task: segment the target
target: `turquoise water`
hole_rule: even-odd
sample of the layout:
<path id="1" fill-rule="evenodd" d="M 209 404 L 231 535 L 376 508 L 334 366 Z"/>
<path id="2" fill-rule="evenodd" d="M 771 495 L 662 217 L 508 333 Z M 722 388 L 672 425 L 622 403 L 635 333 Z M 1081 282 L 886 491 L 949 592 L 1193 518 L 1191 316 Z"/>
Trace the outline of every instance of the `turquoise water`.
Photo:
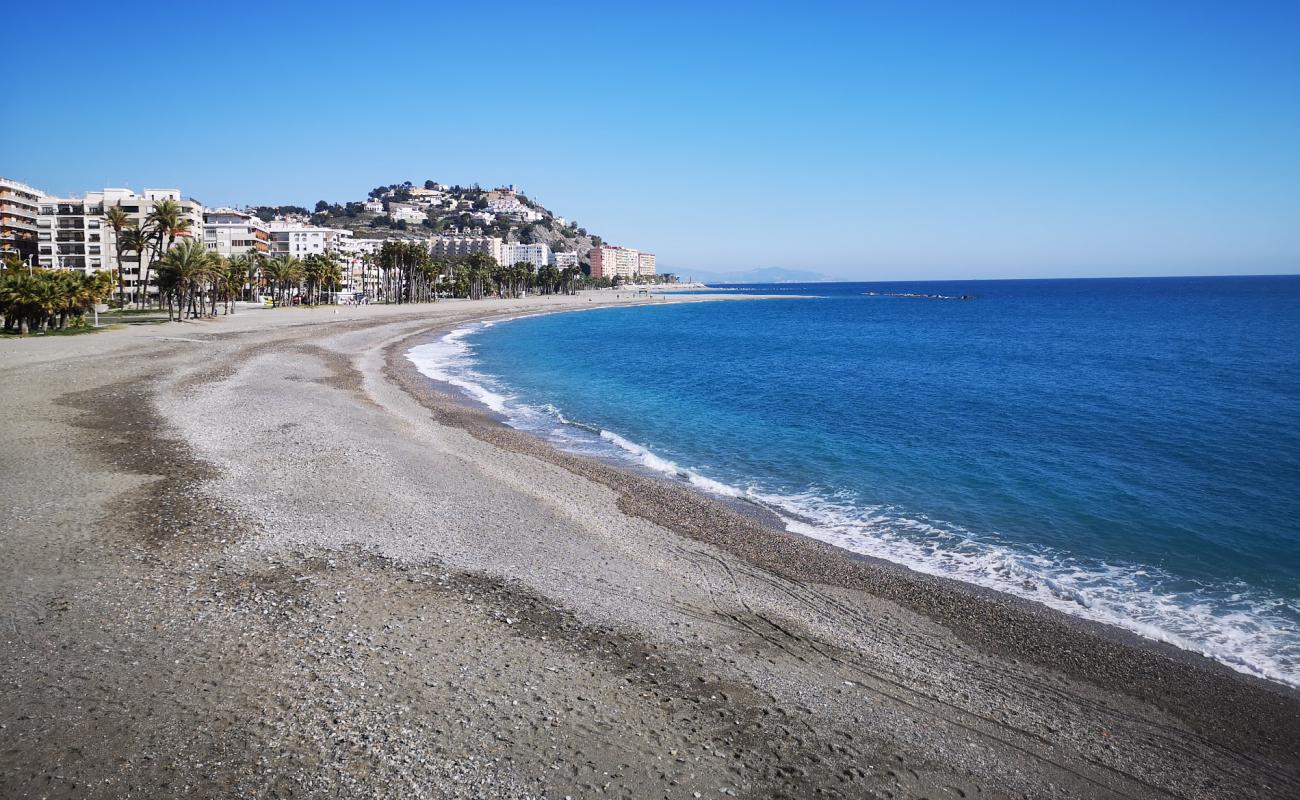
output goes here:
<path id="1" fill-rule="evenodd" d="M 807 298 L 595 310 L 466 327 L 410 353 L 426 375 L 456 383 L 511 422 L 571 450 L 622 460 L 693 483 L 703 491 L 751 499 L 779 513 L 791 530 L 860 552 L 1011 593 L 1200 652 L 1248 672 L 1300 686 L 1300 277 L 739 286 L 731 290 L 819 295 Z"/>

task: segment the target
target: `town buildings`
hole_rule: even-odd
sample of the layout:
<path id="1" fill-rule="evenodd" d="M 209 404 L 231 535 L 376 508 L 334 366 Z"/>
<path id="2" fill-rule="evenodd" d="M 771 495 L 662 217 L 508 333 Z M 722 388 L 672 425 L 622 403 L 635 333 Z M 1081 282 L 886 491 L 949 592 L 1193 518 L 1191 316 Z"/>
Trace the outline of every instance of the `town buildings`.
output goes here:
<path id="1" fill-rule="evenodd" d="M 238 255 L 249 255 L 257 253 L 270 253 L 270 233 L 267 224 L 251 213 L 228 208 L 204 210 L 203 241 L 208 250 L 227 258 Z"/>
<path id="2" fill-rule="evenodd" d="M 378 299 L 380 291 L 380 271 L 378 266 L 377 255 L 386 241 L 382 239 L 366 239 L 346 238 L 339 241 L 336 257 L 340 265 L 343 283 L 340 289 L 340 293 L 355 295 L 359 293 L 370 299 Z"/>
<path id="3" fill-rule="evenodd" d="M 656 267 L 654 254 L 641 252 L 634 249 L 606 245 L 591 249 L 589 256 L 592 277 L 599 277 L 631 279 L 640 274 L 653 274 Z"/>
<path id="4" fill-rule="evenodd" d="M 340 252 L 342 241 L 352 239 L 352 231 L 314 226 L 299 222 L 277 222 L 269 223 L 272 256 L 290 256 L 301 259 L 311 255 Z"/>
<path id="5" fill-rule="evenodd" d="M 37 252 L 37 221 L 41 191 L 20 182 L 0 177 L 0 254 L 16 254 L 27 263 L 32 263 Z"/>
<path id="6" fill-rule="evenodd" d="M 156 205 L 168 200 L 178 203 L 187 228 L 172 232 L 168 237 L 200 236 L 203 228 L 203 208 L 197 200 L 183 198 L 178 189 L 145 189 L 140 196 L 126 188 L 108 188 L 80 197 L 59 198 L 51 196 L 41 196 L 38 215 L 38 263 L 42 268 L 79 270 L 88 273 L 102 270 L 118 269 L 129 294 L 136 292 L 150 266 L 151 253 L 142 254 L 124 250 L 122 262 L 118 263 L 114 230 L 104 223 L 103 216 L 108 206 L 120 206 L 135 226 L 143 228 Z M 156 294 L 157 287 L 151 284 L 146 290 Z"/>
<path id="7" fill-rule="evenodd" d="M 561 270 L 570 267 L 579 267 L 579 257 L 577 251 L 570 251 L 568 252 L 552 252 L 551 257 L 551 264 Z"/>
<path id="8" fill-rule="evenodd" d="M 511 242 L 502 244 L 502 252 L 499 262 L 506 265 L 511 265 L 521 262 L 527 262 L 538 268 L 550 264 L 551 254 L 549 246 L 544 243 L 531 244 L 515 243 Z"/>
<path id="9" fill-rule="evenodd" d="M 513 186 L 495 189 L 486 193 L 487 210 L 496 215 L 505 215 L 524 222 L 534 222 L 542 219 L 542 213 L 519 200 Z"/>
<path id="10" fill-rule="evenodd" d="M 502 253 L 503 241 L 497 237 L 458 233 L 439 235 L 433 239 L 430 250 L 431 254 L 437 257 L 461 257 L 476 253 L 483 253 L 495 259 L 498 263 L 502 263 Z"/>

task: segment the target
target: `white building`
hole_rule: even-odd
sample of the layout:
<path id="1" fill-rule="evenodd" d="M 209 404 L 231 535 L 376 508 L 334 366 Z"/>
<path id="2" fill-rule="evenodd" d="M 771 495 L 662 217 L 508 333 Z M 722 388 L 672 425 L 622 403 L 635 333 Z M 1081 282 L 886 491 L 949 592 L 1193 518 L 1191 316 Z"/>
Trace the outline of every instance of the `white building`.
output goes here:
<path id="1" fill-rule="evenodd" d="M 384 206 L 382 200 L 369 200 L 363 203 L 363 207 L 366 212 L 375 213 L 384 213 Z"/>
<path id="2" fill-rule="evenodd" d="M 37 252 L 38 215 L 42 192 L 18 181 L 0 177 L 0 253 L 17 255 L 25 260 L 34 257 Z"/>
<path id="3" fill-rule="evenodd" d="M 203 207 L 197 200 L 183 198 L 177 189 L 145 189 L 141 196 L 126 188 L 107 188 L 101 191 L 88 193 L 83 197 L 62 198 L 42 196 L 37 220 L 38 258 L 41 267 L 71 269 L 89 273 L 102 270 L 119 270 L 128 292 L 135 292 L 143 278 L 141 254 L 127 250 L 120 265 L 117 258 L 114 231 L 102 221 L 107 206 L 120 206 L 135 225 L 143 227 L 156 206 L 167 199 L 178 203 L 189 228 L 175 232 L 176 238 L 203 235 Z M 152 253 L 145 252 L 143 267 L 148 268 Z M 150 285 L 148 291 L 156 294 L 156 286 Z"/>
<path id="4" fill-rule="evenodd" d="M 609 278 L 620 277 L 630 279 L 636 274 L 639 267 L 639 251 L 634 249 L 605 245 L 591 249 L 589 256 L 592 277 L 605 277 Z"/>
<path id="5" fill-rule="evenodd" d="M 507 196 L 488 200 L 488 210 L 496 215 L 507 215 L 525 222 L 532 222 L 539 221 L 543 215 L 538 211 L 526 205 L 513 196 Z"/>
<path id="6" fill-rule="evenodd" d="M 365 239 L 345 238 L 340 241 L 336 256 L 339 261 L 343 280 L 342 293 L 363 293 L 367 298 L 378 299 L 380 286 L 380 272 L 376 258 L 384 243 L 384 239 Z"/>
<path id="7" fill-rule="evenodd" d="M 501 264 L 510 265 L 520 262 L 527 262 L 539 268 L 550 263 L 551 253 L 549 246 L 543 243 L 534 244 L 512 243 L 502 244 L 502 254 L 499 260 Z"/>
<path id="8" fill-rule="evenodd" d="M 249 255 L 255 253 L 268 253 L 270 249 L 270 234 L 266 223 L 256 216 L 250 213 L 229 208 L 209 209 L 204 212 L 203 241 L 208 250 L 227 258 L 237 255 Z"/>
<path id="9" fill-rule="evenodd" d="M 299 222 L 270 222 L 271 256 L 291 256 L 301 259 L 313 254 L 338 253 L 342 248 L 342 242 L 349 240 L 353 237 L 352 231 L 319 227 Z"/>
<path id="10" fill-rule="evenodd" d="M 577 251 L 570 251 L 568 252 L 552 252 L 550 264 L 560 269 L 564 269 L 568 267 L 579 267 L 579 257 Z"/>
<path id="11" fill-rule="evenodd" d="M 430 253 L 436 257 L 461 257 L 476 253 L 484 253 L 495 259 L 498 263 L 502 263 L 502 253 L 503 241 L 497 237 L 474 235 L 457 233 L 437 236 L 433 240 L 430 247 Z"/>
<path id="12" fill-rule="evenodd" d="M 654 253 L 638 252 L 638 258 L 637 275 L 656 275 L 656 257 Z"/>
<path id="13" fill-rule="evenodd" d="M 403 221 L 409 224 L 419 224 L 428 218 L 424 210 L 408 206 L 402 206 L 390 204 L 390 209 L 388 215 L 393 221 Z"/>

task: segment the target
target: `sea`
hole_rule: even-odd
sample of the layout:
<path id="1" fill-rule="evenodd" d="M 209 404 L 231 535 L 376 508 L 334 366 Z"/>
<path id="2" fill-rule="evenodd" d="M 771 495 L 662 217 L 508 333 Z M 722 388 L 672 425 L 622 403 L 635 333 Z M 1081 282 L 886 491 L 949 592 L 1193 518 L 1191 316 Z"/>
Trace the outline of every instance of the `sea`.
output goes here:
<path id="1" fill-rule="evenodd" d="M 1300 276 L 721 285 L 709 293 L 778 295 L 777 299 L 594 309 L 467 325 L 412 349 L 407 355 L 429 378 L 454 385 L 509 423 L 567 450 L 610 460 L 690 484 L 700 491 L 766 507 L 793 532 L 917 570 L 1001 591 L 1212 657 L 1242 672 L 1300 687 Z"/>

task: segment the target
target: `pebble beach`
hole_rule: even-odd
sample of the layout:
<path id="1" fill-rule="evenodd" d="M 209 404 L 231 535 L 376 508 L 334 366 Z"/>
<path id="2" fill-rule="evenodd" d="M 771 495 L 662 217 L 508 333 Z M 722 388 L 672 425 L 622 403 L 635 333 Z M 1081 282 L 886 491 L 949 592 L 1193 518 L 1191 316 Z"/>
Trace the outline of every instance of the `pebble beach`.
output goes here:
<path id="1" fill-rule="evenodd" d="M 422 376 L 403 353 L 468 321 L 632 302 L 764 302 L 760 299 L 681 295 L 657 299 L 601 292 L 514 300 L 447 301 L 429 305 L 253 310 L 202 322 L 131 326 L 83 336 L 1 341 L 0 559 L 0 797 L 598 797 L 1259 798 L 1300 796 L 1300 693 L 1191 654 L 1014 598 L 904 569 L 784 532 L 763 517 L 700 495 L 684 485 L 551 448 Z"/>

